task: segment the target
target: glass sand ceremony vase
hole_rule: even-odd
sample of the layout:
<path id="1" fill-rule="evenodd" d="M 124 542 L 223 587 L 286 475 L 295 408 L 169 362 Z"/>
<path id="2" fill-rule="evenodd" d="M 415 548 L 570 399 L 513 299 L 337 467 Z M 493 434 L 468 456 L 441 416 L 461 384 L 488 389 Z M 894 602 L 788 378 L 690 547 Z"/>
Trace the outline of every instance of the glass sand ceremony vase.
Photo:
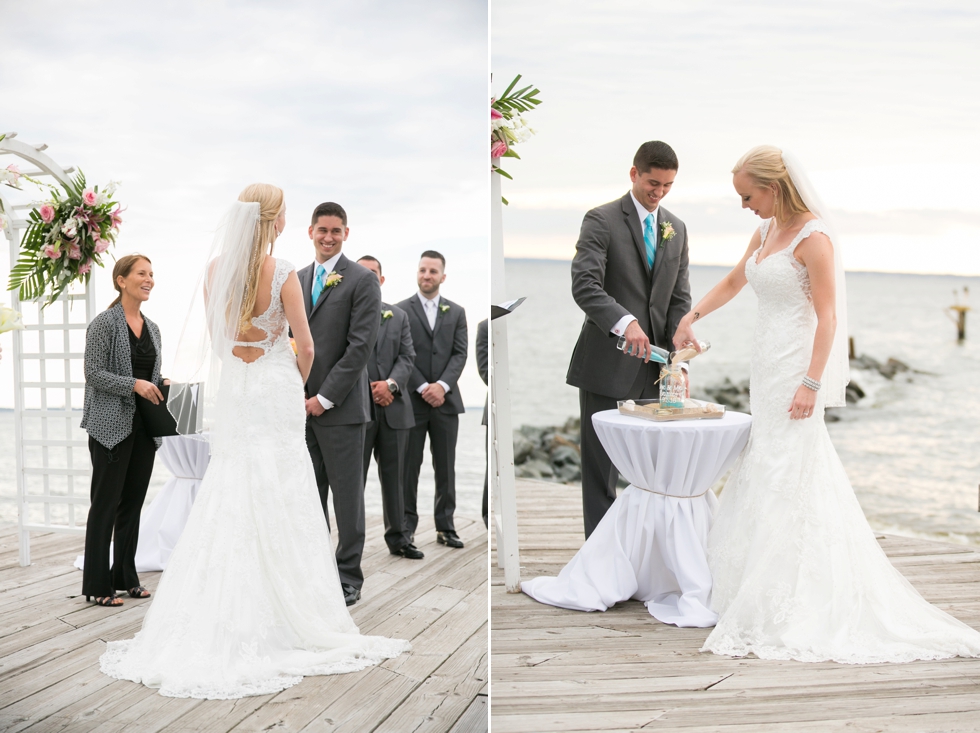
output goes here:
<path id="1" fill-rule="evenodd" d="M 660 408 L 684 408 L 687 390 L 687 376 L 679 363 L 662 366 L 660 377 Z"/>

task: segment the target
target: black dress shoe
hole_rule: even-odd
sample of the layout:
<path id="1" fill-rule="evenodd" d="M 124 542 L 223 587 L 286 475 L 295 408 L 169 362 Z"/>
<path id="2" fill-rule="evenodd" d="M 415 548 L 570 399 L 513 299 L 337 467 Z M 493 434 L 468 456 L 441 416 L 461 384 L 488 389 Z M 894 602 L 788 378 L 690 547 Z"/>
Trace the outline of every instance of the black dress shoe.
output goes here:
<path id="1" fill-rule="evenodd" d="M 412 544 L 408 544 L 397 549 L 391 551 L 391 554 L 410 559 L 423 559 L 425 554 Z"/>
<path id="2" fill-rule="evenodd" d="M 361 595 L 360 589 L 346 583 L 342 583 L 341 586 L 347 607 L 353 605 L 360 599 Z"/>
<path id="3" fill-rule="evenodd" d="M 462 548 L 465 546 L 458 536 L 455 531 L 449 530 L 451 531 L 437 531 L 437 542 L 453 548 Z"/>

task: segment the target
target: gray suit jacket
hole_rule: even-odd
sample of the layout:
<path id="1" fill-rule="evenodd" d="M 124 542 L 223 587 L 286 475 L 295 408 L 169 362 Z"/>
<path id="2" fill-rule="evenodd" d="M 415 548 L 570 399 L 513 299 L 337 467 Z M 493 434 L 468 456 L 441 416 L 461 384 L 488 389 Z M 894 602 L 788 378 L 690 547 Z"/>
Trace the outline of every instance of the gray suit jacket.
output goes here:
<path id="1" fill-rule="evenodd" d="M 93 438 L 110 450 L 131 434 L 136 406 L 134 388 L 136 380 L 133 375 L 128 325 L 122 305 L 116 304 L 96 316 L 87 328 L 84 361 L 85 384 L 83 417 L 80 425 Z M 148 329 L 156 354 L 151 382 L 161 388 L 161 338 L 158 326 L 144 315 L 144 327 Z M 163 439 L 153 438 L 159 449 Z"/>
<path id="2" fill-rule="evenodd" d="M 408 316 L 401 308 L 382 303 L 382 311 L 392 310 L 391 318 L 381 320 L 375 346 L 368 361 L 368 373 L 371 382 L 391 379 L 398 387 L 392 403 L 385 408 L 375 404 L 376 419 L 385 421 L 391 429 L 407 429 L 415 426 L 413 409 L 407 392 L 415 357 Z"/>
<path id="3" fill-rule="evenodd" d="M 631 314 L 654 344 L 670 351 L 674 332 L 680 320 L 692 308 L 688 275 L 688 241 L 685 224 L 662 206 L 658 210 L 656 256 L 652 273 L 648 267 L 640 219 L 628 192 L 624 197 L 589 211 L 584 219 L 571 268 L 573 297 L 586 317 L 568 369 L 566 383 L 590 392 L 614 398 L 624 398 L 636 379 L 643 360 L 625 356 L 616 349 L 618 338 L 611 333 L 612 328 L 624 315 Z M 672 224 L 676 234 L 668 241 L 662 241 L 662 225 L 665 221 Z"/>
<path id="4" fill-rule="evenodd" d="M 483 383 L 488 384 L 489 370 L 489 357 L 488 318 L 479 322 L 475 345 L 478 370 Z M 483 425 L 488 425 L 487 404 L 486 400 L 482 422 Z"/>
<path id="5" fill-rule="evenodd" d="M 343 279 L 334 286 L 324 288 L 316 304 L 311 302 L 314 268 L 312 263 L 298 272 L 315 349 L 314 361 L 305 389 L 309 397 L 319 394 L 334 403 L 333 408 L 312 419 L 323 426 L 360 424 L 372 420 L 372 414 L 367 365 L 379 328 L 381 304 L 380 286 L 376 274 L 341 255 L 334 269 Z"/>
<path id="6" fill-rule="evenodd" d="M 451 386 L 444 403 L 437 409 L 446 414 L 461 414 L 465 409 L 457 384 L 466 362 L 468 349 L 468 337 L 465 310 L 459 305 L 441 296 L 434 330 L 430 327 L 417 293 L 397 304 L 408 315 L 416 358 L 409 384 L 415 414 L 424 415 L 432 408 L 415 392 L 423 383 L 433 383 L 440 380 Z"/>

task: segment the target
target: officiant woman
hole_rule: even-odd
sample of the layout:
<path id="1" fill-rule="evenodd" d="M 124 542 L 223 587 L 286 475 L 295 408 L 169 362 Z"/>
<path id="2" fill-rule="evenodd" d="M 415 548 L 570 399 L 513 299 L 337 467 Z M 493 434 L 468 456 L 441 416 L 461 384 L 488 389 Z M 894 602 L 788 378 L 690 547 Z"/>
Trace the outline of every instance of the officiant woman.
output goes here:
<path id="1" fill-rule="evenodd" d="M 134 254 L 121 257 L 113 267 L 113 284 L 119 295 L 107 309 L 95 317 L 87 329 L 84 359 L 85 390 L 82 426 L 88 433 L 92 467 L 91 500 L 86 529 L 82 594 L 100 606 L 118 606 L 124 604 L 115 591 L 124 589 L 132 598 L 147 598 L 151 594 L 140 585 L 135 563 L 141 510 L 151 476 L 156 450 L 162 442 L 147 435 L 136 407 L 137 395 L 157 405 L 163 400 L 161 373 L 161 338 L 157 325 L 141 313 L 141 305 L 148 300 L 154 284 L 152 264 L 146 256 Z M 114 544 L 111 570 L 108 553 L 114 533 Z"/>

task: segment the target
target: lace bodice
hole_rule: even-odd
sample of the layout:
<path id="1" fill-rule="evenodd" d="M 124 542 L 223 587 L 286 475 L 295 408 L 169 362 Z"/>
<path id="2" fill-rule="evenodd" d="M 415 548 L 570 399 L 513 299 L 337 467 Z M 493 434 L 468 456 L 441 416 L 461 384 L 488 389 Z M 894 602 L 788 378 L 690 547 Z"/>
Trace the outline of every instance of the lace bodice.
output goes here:
<path id="1" fill-rule="evenodd" d="M 764 221 L 760 227 L 761 243 L 759 248 L 746 263 L 745 275 L 758 298 L 758 313 L 753 345 L 751 402 L 753 415 L 758 419 L 768 416 L 781 419 L 809 366 L 817 320 L 812 302 L 809 275 L 806 268 L 794 255 L 796 247 L 815 231 L 826 232 L 821 219 L 815 219 L 806 223 L 788 246 L 759 260 L 772 220 Z M 818 411 L 822 413 L 822 399 L 818 404 Z"/>
<path id="2" fill-rule="evenodd" d="M 288 325 L 281 297 L 281 289 L 289 275 L 295 268 L 290 262 L 277 258 L 271 284 L 271 295 L 269 307 L 261 314 L 251 319 L 251 325 L 256 328 L 261 329 L 266 335 L 264 339 L 255 342 L 245 341 L 234 341 L 233 346 L 242 346 L 262 349 L 267 352 L 273 347 L 283 334 L 288 332 Z"/>

